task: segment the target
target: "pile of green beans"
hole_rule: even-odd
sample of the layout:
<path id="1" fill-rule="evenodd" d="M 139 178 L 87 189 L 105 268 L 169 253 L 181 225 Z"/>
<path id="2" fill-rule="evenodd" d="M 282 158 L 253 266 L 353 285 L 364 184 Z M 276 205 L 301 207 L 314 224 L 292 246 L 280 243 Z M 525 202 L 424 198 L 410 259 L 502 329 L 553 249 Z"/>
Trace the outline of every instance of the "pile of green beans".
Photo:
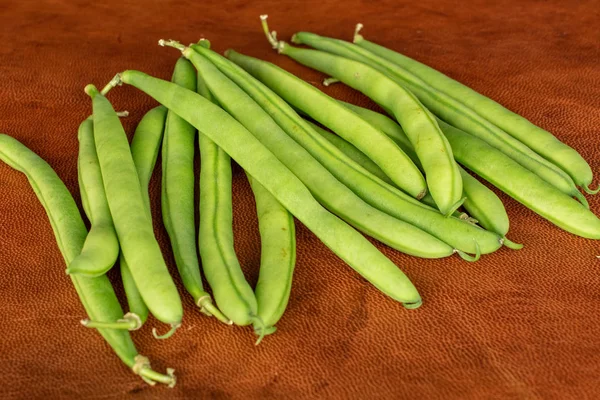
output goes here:
<path id="1" fill-rule="evenodd" d="M 148 188 L 159 156 L 163 156 L 160 208 L 181 282 L 200 312 L 227 325 L 251 326 L 258 343 L 275 332 L 290 300 L 296 260 L 295 218 L 315 234 L 330 250 L 381 291 L 410 310 L 422 306 L 421 296 L 407 276 L 362 234 L 409 255 L 424 258 L 442 258 L 456 254 L 470 262 L 505 246 L 516 251 L 524 246 L 508 239 L 509 217 L 500 198 L 479 177 L 568 232 L 585 238 L 600 239 L 600 220 L 591 211 L 578 186 L 591 194 L 592 170 L 577 152 L 544 130 L 467 87 L 414 60 L 364 39 L 357 26 L 353 43 L 305 32 L 294 34 L 292 41 L 315 49 L 298 48 L 278 40 L 261 15 L 262 28 L 271 46 L 280 53 L 328 75 L 325 85 L 340 81 L 372 98 L 388 115 L 334 99 L 318 88 L 271 63 L 229 50 L 222 56 L 211 50 L 208 39 L 186 47 L 173 39 L 158 43 L 181 51 L 170 82 L 131 69 L 118 74 L 100 91 L 91 84 L 85 87 L 94 112 L 79 125 L 78 180 L 82 206 L 91 226 L 88 234 L 73 198 L 51 167 L 17 140 L 0 133 L 0 160 L 26 175 L 47 213 L 70 276 L 88 316 L 80 323 L 97 330 L 127 366 L 149 384 L 176 385 L 172 368 L 164 375 L 151 370 L 149 360 L 137 353 L 129 332 L 137 330 L 152 316 L 172 328 L 157 339 L 168 339 L 183 324 L 183 304 L 156 238 Z M 260 237 L 260 268 L 255 289 L 248 283 L 234 247 L 232 190 L 232 159 L 245 171 L 255 200 Z M 134 86 L 161 103 L 141 117 L 130 144 L 117 114 L 105 95 L 121 83 Z M 105 273 L 118 263 L 129 309 L 125 314 Z M 200 158 L 200 180 L 195 182 L 196 139 Z M 199 184 L 199 204 L 194 203 L 195 184 Z M 211 288 L 203 288 L 202 272 Z"/>

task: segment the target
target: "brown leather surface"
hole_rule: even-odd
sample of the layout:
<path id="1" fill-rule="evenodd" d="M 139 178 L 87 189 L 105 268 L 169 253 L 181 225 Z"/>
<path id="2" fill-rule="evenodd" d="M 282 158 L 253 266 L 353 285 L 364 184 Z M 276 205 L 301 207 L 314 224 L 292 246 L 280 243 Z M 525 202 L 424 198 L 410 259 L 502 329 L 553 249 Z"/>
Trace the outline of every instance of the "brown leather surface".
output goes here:
<path id="1" fill-rule="evenodd" d="M 7 398 L 156 398 L 268 399 L 273 398 L 573 399 L 600 398 L 600 304 L 599 243 L 565 233 L 503 195 L 511 221 L 510 239 L 526 244 L 521 252 L 502 249 L 471 264 L 454 257 L 443 260 L 421 260 L 378 246 L 410 276 L 425 300 L 422 308 L 410 312 L 378 292 L 330 252 L 305 227 L 298 225 L 298 261 L 289 308 L 278 326 L 278 332 L 256 347 L 249 328 L 227 327 L 200 314 L 186 295 L 184 325 L 169 341 L 154 341 L 149 330 L 159 324 L 153 319 L 132 335 L 141 353 L 150 357 L 156 370 L 174 367 L 179 380 L 175 389 L 147 386 L 121 363 L 96 332 L 79 326 L 84 311 L 70 282 L 44 212 L 24 177 L 0 162 L 0 322 L 0 397 Z M 364 37 L 399 50 L 443 71 L 531 119 L 580 151 L 598 173 L 599 168 L 600 2 L 483 1 L 463 2 L 429 0 L 368 2 L 356 1 L 250 2 L 150 1 L 115 1 L 111 2 L 3 0 L 0 4 L 0 131 L 14 136 L 49 161 L 78 200 L 76 165 L 78 123 L 91 112 L 83 87 L 88 83 L 103 85 L 118 71 L 132 67 L 168 79 L 178 54 L 155 44 L 160 37 L 192 42 L 205 35 L 219 52 L 229 48 L 273 61 L 317 85 L 323 76 L 272 52 L 259 29 L 258 14 L 269 13 L 271 25 L 284 40 L 300 29 L 350 39 L 356 21 L 365 23 Z M 259 238 L 252 194 L 243 172 L 237 166 L 234 172 L 234 228 L 238 255 L 251 284 L 255 285 L 259 263 Z M 128 133 L 155 102 L 131 87 L 121 87 L 109 94 L 116 108 L 132 112 L 125 124 Z M 156 231 L 172 272 L 175 268 L 159 209 L 159 172 L 150 187 Z M 373 104 L 339 84 L 326 91 L 364 105 Z M 600 214 L 600 196 L 589 196 L 592 209 Z"/>

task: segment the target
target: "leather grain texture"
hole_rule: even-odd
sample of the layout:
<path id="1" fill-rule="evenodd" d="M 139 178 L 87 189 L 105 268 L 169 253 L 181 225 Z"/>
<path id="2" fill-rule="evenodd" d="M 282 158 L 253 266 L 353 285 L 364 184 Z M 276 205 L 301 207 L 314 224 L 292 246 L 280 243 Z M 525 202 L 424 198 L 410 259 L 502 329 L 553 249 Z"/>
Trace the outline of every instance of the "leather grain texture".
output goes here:
<path id="1" fill-rule="evenodd" d="M 160 324 L 153 319 L 132 335 L 141 353 L 149 357 L 159 372 L 173 366 L 179 379 L 175 389 L 147 386 L 121 363 L 98 334 L 79 325 L 84 311 L 69 280 L 44 212 L 24 177 L 0 162 L 0 325 L 0 396 L 4 399 L 41 398 L 176 398 L 253 399 L 290 398 L 403 399 L 591 399 L 600 397 L 600 304 L 599 243 L 563 232 L 502 194 L 511 222 L 510 238 L 526 246 L 517 252 L 504 248 L 472 264 L 455 257 L 442 260 L 424 260 L 406 256 L 379 244 L 379 248 L 407 273 L 420 290 L 425 305 L 410 312 L 377 291 L 330 252 L 302 225 L 297 226 L 298 258 L 289 307 L 276 332 L 256 348 L 251 329 L 227 327 L 197 312 L 189 296 L 184 296 L 184 326 L 167 341 L 153 340 L 150 329 Z M 82 88 L 88 83 L 103 85 L 120 69 L 138 69 L 169 80 L 178 52 L 157 46 L 158 38 L 172 38 L 188 43 L 207 36 L 216 50 L 233 49 L 274 62 L 340 98 L 373 107 L 366 98 L 341 85 L 322 88 L 321 75 L 271 51 L 260 29 L 258 14 L 270 13 L 270 24 L 284 40 L 300 29 L 350 40 L 356 22 L 365 23 L 364 36 L 431 65 L 532 120 L 581 152 L 598 175 L 600 164 L 600 68 L 600 2 L 592 0 L 576 1 L 447 1 L 260 1 L 162 1 L 4 0 L 0 4 L 0 131 L 14 136 L 49 162 L 81 204 L 77 186 L 77 126 L 90 112 L 90 102 Z M 242 170 L 234 168 L 234 227 L 237 252 L 250 284 L 256 284 L 260 257 L 259 235 L 252 194 Z M 113 89 L 109 97 L 117 110 L 131 111 L 124 123 L 130 136 L 143 113 L 156 105 L 154 101 L 130 86 Z M 160 162 L 150 186 L 155 230 L 178 287 L 183 292 L 160 216 Z M 600 213 L 600 196 L 588 196 L 593 211 Z M 117 271 L 109 272 L 123 300 Z"/>

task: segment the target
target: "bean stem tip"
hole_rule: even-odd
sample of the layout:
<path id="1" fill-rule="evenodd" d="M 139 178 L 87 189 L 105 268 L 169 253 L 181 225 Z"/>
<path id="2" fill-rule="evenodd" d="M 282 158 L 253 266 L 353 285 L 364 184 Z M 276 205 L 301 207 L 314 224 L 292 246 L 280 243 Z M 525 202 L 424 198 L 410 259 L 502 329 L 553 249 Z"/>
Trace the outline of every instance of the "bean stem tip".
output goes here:
<path id="1" fill-rule="evenodd" d="M 353 39 L 353 43 L 357 43 L 363 40 L 364 38 L 360 33 L 364 25 L 361 23 L 357 23 L 355 27 Z"/>

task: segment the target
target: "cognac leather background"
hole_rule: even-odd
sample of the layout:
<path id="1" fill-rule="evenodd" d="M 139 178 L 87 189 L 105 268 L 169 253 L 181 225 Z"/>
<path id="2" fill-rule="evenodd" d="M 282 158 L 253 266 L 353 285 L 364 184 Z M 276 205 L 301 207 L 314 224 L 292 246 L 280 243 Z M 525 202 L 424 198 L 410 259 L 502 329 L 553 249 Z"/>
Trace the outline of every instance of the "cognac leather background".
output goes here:
<path id="1" fill-rule="evenodd" d="M 62 398 L 198 398 L 231 399 L 311 398 L 520 399 L 590 399 L 600 397 L 600 260 L 600 244 L 563 232 L 503 194 L 511 221 L 510 239 L 526 244 L 518 253 L 505 248 L 472 264 L 455 257 L 441 260 L 421 260 L 378 245 L 418 286 L 425 302 L 421 308 L 410 312 L 375 289 L 330 252 L 302 224 L 297 224 L 298 260 L 289 307 L 276 332 L 256 348 L 250 328 L 228 327 L 201 315 L 184 293 L 184 326 L 168 341 L 153 340 L 150 328 L 161 327 L 154 318 L 132 336 L 142 354 L 149 356 L 155 369 L 176 368 L 177 388 L 149 387 L 122 364 L 96 332 L 80 326 L 84 311 L 69 280 L 44 211 L 24 177 L 0 162 L 0 398 Z M 169 80 L 178 51 L 157 46 L 158 38 L 172 38 L 188 43 L 207 36 L 219 52 L 230 48 L 275 62 L 321 88 L 322 75 L 274 53 L 263 37 L 257 16 L 269 12 L 271 25 L 283 40 L 302 29 L 350 40 L 356 21 L 365 23 L 364 36 L 433 66 L 529 118 L 581 152 L 598 175 L 600 164 L 600 69 L 600 3 L 596 1 L 407 1 L 308 1 L 289 3 L 281 1 L 124 1 L 2 0 L 0 4 L 0 131 L 13 135 L 52 164 L 79 203 L 76 168 L 78 123 L 90 113 L 90 102 L 83 90 L 85 83 L 105 84 L 117 71 L 136 68 Z M 260 247 L 253 198 L 242 170 L 234 166 L 234 227 L 237 253 L 252 286 L 258 275 Z M 156 102 L 130 87 L 120 87 L 108 95 L 116 109 L 131 111 L 124 123 L 130 136 L 140 118 Z M 177 284 L 181 287 L 160 215 L 159 198 L 160 163 L 150 189 L 156 233 Z M 366 98 L 339 84 L 324 90 L 349 101 L 374 107 Z M 600 197 L 588 196 L 593 210 L 600 214 Z M 117 271 L 110 271 L 122 300 Z"/>

